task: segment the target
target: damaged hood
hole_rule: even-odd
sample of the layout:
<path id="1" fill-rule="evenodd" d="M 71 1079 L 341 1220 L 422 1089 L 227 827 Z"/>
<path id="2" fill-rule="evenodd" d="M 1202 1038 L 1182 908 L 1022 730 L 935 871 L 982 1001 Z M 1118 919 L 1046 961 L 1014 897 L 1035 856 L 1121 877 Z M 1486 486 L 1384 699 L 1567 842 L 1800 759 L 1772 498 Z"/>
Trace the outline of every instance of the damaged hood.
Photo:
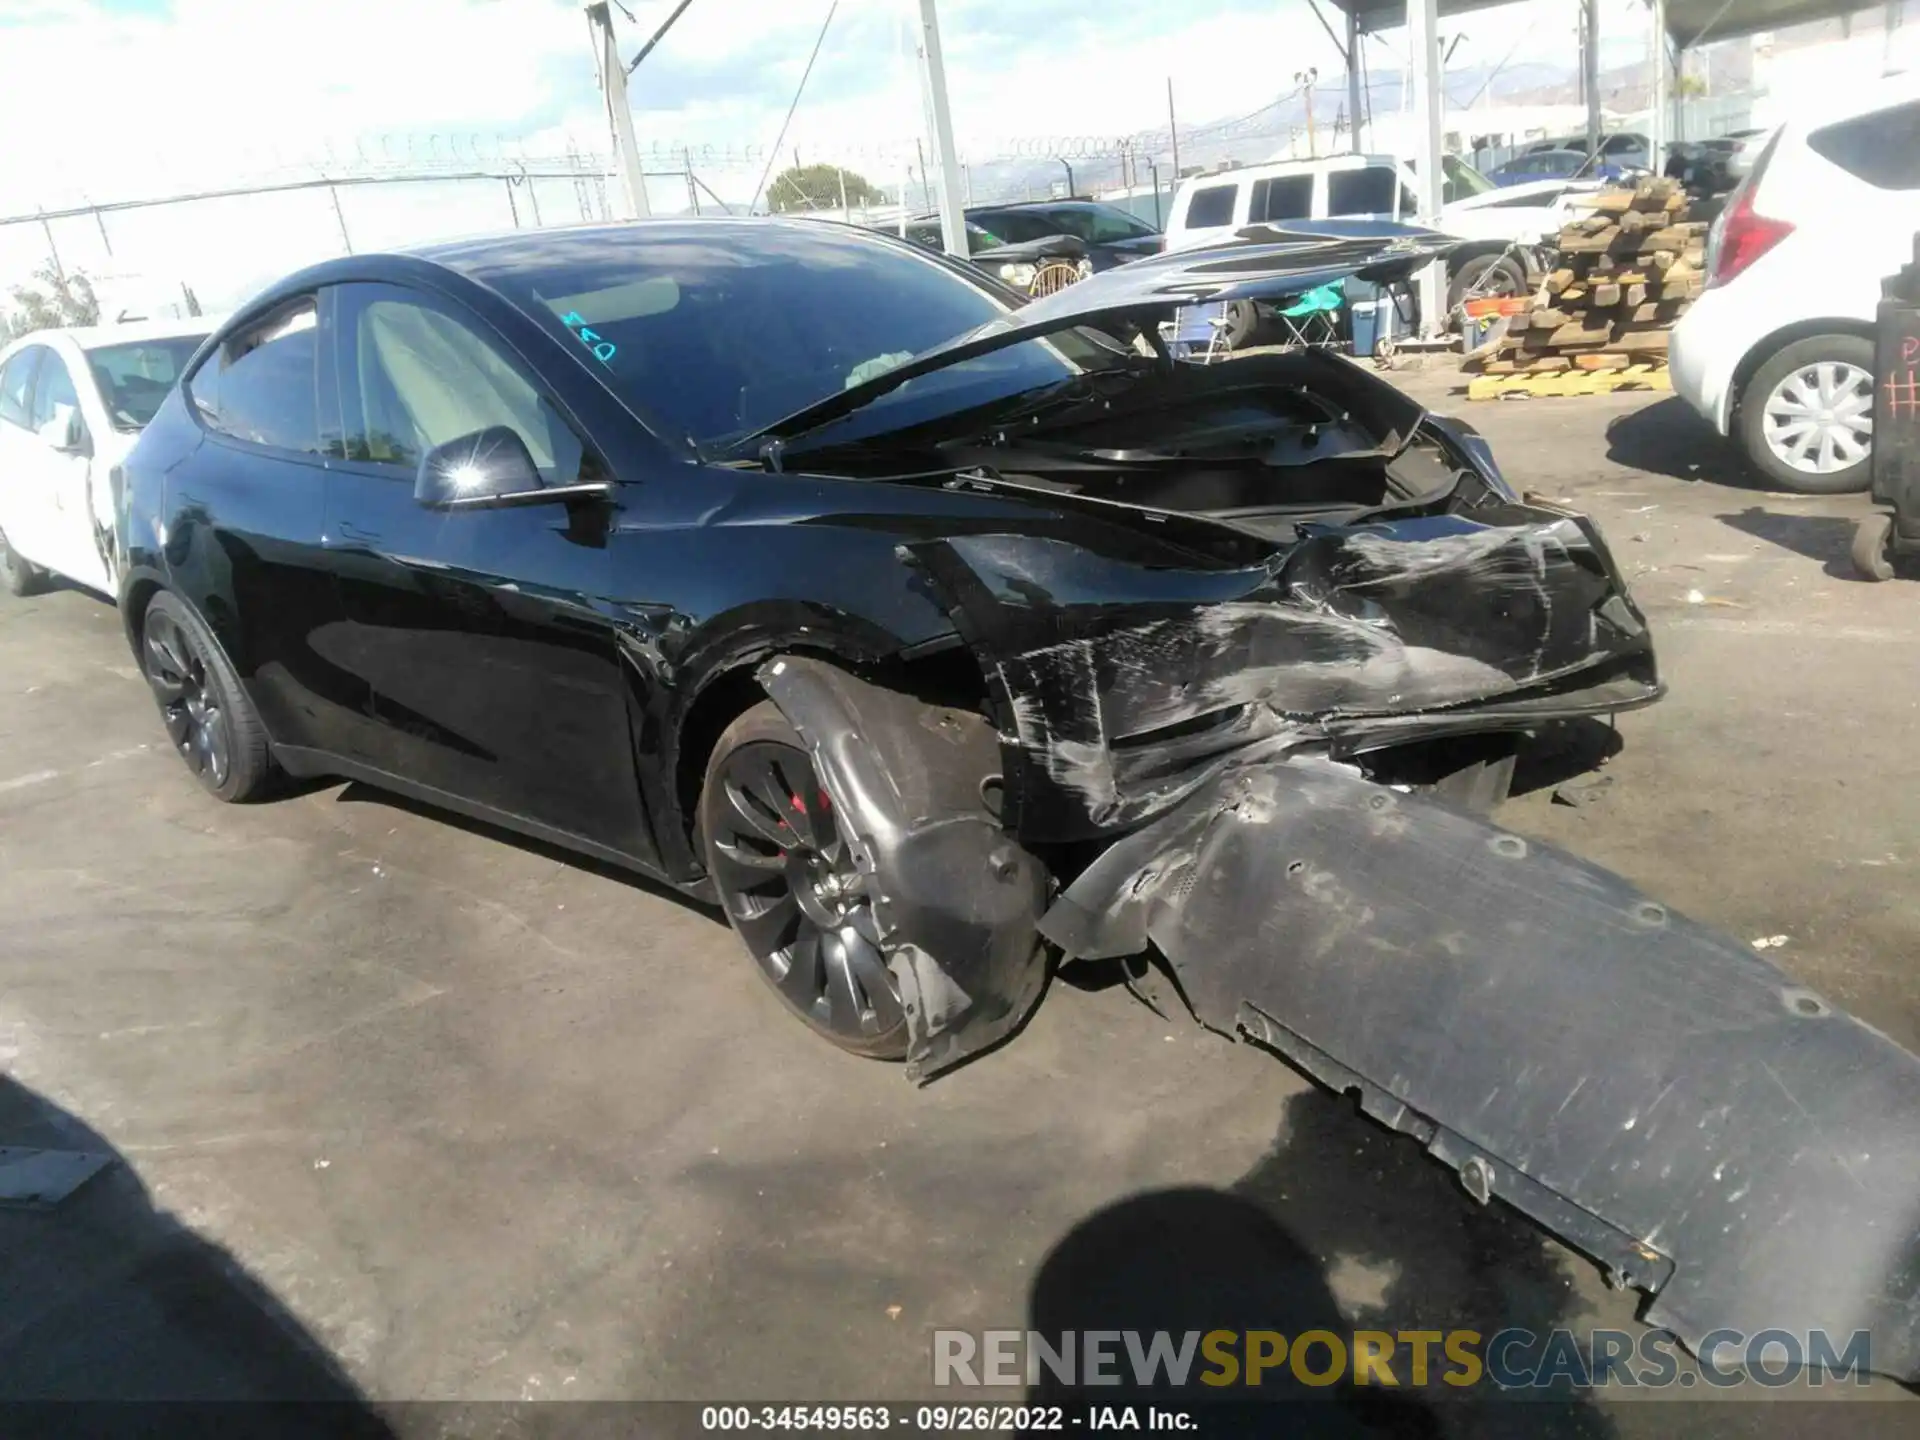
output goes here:
<path id="1" fill-rule="evenodd" d="M 1435 232 L 1400 226 L 1353 227 L 1328 224 L 1310 231 L 1251 226 L 1228 245 L 1151 256 L 1104 272 L 1031 303 L 921 353 L 898 366 L 811 404 L 736 442 L 727 453 L 736 457 L 757 454 L 771 441 L 786 441 L 854 412 L 913 379 L 1016 344 L 1080 326 L 1099 328 L 1132 325 L 1167 318 L 1183 306 L 1247 299 L 1280 300 L 1352 277 L 1383 285 L 1402 281 L 1428 262 L 1443 257 L 1458 241 Z"/>

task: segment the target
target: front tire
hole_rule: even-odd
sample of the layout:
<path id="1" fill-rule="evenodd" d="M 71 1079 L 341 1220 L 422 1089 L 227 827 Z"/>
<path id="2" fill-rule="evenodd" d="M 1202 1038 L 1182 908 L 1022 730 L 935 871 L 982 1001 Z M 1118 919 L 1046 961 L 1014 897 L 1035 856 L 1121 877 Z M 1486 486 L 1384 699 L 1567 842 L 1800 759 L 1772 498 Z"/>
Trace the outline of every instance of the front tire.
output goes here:
<path id="1" fill-rule="evenodd" d="M 191 607 L 168 591 L 156 592 L 146 610 L 141 631 L 141 664 L 172 742 L 196 778 L 215 797 L 229 804 L 256 799 L 266 790 L 274 769 L 265 728 L 219 644 Z"/>
<path id="2" fill-rule="evenodd" d="M 772 701 L 762 701 L 737 719 L 720 737 L 709 762 L 699 806 L 699 830 L 715 893 L 759 973 L 791 1013 L 839 1048 L 868 1058 L 901 1059 L 908 1049 L 908 1032 L 901 999 L 880 944 L 871 899 L 837 820 L 838 805 L 818 776 L 800 738 Z"/>
<path id="3" fill-rule="evenodd" d="M 1870 477 L 1875 352 L 1873 342 L 1858 335 L 1830 334 L 1809 337 L 1790 343 L 1758 369 L 1741 392 L 1738 425 L 1740 443 L 1751 465 L 1775 488 L 1812 496 L 1866 490 Z"/>
<path id="4" fill-rule="evenodd" d="M 4 534 L 0 531 L 0 583 L 10 595 L 22 598 L 36 594 L 46 588 L 47 580 L 46 573 L 13 551 Z"/>

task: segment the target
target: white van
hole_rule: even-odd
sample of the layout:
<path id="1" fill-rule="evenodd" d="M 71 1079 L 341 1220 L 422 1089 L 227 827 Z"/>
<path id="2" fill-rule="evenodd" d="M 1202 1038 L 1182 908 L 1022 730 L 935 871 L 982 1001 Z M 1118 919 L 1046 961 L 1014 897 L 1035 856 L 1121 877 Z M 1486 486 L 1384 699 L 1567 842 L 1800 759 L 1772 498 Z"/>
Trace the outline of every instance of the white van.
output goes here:
<path id="1" fill-rule="evenodd" d="M 1325 219 L 1378 219 L 1417 224 L 1416 172 L 1411 162 L 1383 154 L 1351 154 L 1307 160 L 1284 160 L 1187 178 L 1175 194 L 1166 231 L 1168 251 L 1227 242 L 1245 226 Z M 1572 215 L 1566 196 L 1600 188 L 1596 183 L 1551 180 L 1500 188 L 1454 156 L 1442 157 L 1443 203 L 1438 228 L 1467 242 L 1449 259 L 1449 308 L 1470 293 L 1518 295 L 1527 288 L 1526 270 L 1539 258 L 1526 252 L 1550 239 Z"/>

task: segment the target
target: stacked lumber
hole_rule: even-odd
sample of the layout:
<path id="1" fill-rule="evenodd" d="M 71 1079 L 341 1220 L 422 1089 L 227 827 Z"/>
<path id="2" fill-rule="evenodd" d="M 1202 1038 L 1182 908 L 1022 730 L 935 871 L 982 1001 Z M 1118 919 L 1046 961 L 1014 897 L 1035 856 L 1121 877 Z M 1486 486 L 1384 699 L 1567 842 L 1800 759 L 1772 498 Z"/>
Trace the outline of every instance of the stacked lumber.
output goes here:
<path id="1" fill-rule="evenodd" d="M 1664 362 L 1671 325 L 1703 288 L 1706 224 L 1685 220 L 1687 196 L 1676 180 L 1649 177 L 1633 188 L 1599 192 L 1584 203 L 1590 213 L 1563 229 L 1558 238 L 1558 259 L 1525 313 L 1509 317 L 1505 335 L 1468 355 L 1465 368 L 1491 375 L 1626 371 Z"/>

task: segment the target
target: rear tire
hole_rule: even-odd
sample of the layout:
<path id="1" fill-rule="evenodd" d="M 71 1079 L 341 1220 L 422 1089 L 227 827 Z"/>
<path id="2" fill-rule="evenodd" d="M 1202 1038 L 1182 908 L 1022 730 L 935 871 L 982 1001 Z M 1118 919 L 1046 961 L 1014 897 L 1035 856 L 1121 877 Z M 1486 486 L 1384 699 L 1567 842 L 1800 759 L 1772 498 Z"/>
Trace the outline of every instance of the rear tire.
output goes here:
<path id="1" fill-rule="evenodd" d="M 174 746 L 205 789 L 225 803 L 241 803 L 261 797 L 275 772 L 265 727 L 218 642 L 191 607 L 168 591 L 155 593 L 142 620 L 140 654 L 142 667 Z"/>
<path id="2" fill-rule="evenodd" d="M 13 551 L 4 534 L 0 531 L 0 583 L 10 595 L 23 598 L 39 593 L 46 588 L 48 578 L 45 572 Z"/>
<path id="3" fill-rule="evenodd" d="M 1874 344 L 1862 336 L 1835 333 L 1804 338 L 1785 346 L 1754 373 L 1740 394 L 1736 432 L 1745 455 L 1757 472 L 1776 488 L 1800 494 L 1821 495 L 1864 491 L 1870 482 Z"/>
<path id="4" fill-rule="evenodd" d="M 1449 312 L 1457 311 L 1469 297 L 1518 297 L 1526 292 L 1527 284 L 1525 270 L 1513 257 L 1502 254 L 1490 254 L 1471 257 L 1461 263 L 1451 276 L 1448 298 Z"/>
<path id="5" fill-rule="evenodd" d="M 756 969 L 790 1013 L 837 1047 L 859 1056 L 893 1060 L 904 1059 L 910 1042 L 902 1002 L 880 946 L 872 905 L 837 820 L 840 805 L 824 786 L 800 737 L 772 701 L 762 701 L 737 718 L 719 738 L 709 762 L 698 809 L 700 842 L 715 893 Z"/>
<path id="6" fill-rule="evenodd" d="M 1229 352 L 1239 351 L 1256 343 L 1263 324 L 1255 301 L 1228 301 L 1225 307 L 1226 324 L 1222 336 L 1222 342 Z"/>

